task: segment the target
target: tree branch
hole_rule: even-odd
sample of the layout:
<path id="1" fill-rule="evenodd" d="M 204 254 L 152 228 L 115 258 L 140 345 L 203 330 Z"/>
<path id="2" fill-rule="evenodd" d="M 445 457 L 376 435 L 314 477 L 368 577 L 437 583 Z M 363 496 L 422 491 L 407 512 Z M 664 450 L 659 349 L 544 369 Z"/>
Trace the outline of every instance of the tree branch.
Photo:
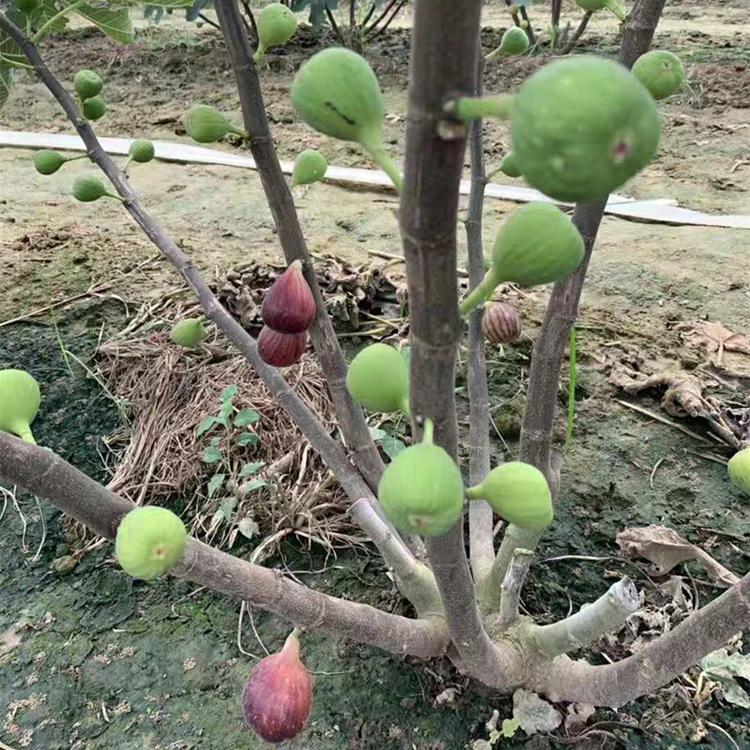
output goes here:
<path id="1" fill-rule="evenodd" d="M 563 55 L 569 54 L 575 47 L 587 27 L 590 20 L 593 15 L 593 11 L 586 11 L 574 33 L 563 49 L 561 50 L 560 54 Z"/>
<path id="2" fill-rule="evenodd" d="M 357 466 L 372 490 L 376 491 L 384 466 L 361 409 L 352 400 L 346 387 L 347 366 L 325 306 L 314 269 L 300 226 L 292 195 L 280 166 L 268 124 L 259 78 L 242 24 L 241 15 L 235 0 L 216 0 L 215 8 L 235 74 L 245 128 L 251 139 L 250 146 L 274 221 L 285 257 L 288 263 L 298 259 L 302 261 L 305 277 L 316 299 L 317 315 L 310 332 L 312 342 L 324 373 L 340 429 Z"/>
<path id="3" fill-rule="evenodd" d="M 483 310 L 481 306 L 472 312 L 469 321 L 467 358 L 468 362 L 468 390 L 470 409 L 469 419 L 470 483 L 474 485 L 481 483 L 490 471 L 489 430 L 489 399 L 485 355 L 485 343 L 481 325 Z M 473 289 L 483 280 L 485 273 L 482 234 L 482 215 L 487 179 L 485 173 L 483 141 L 483 120 L 473 119 L 470 125 L 471 182 L 466 229 L 469 273 L 469 288 Z M 469 504 L 469 531 L 471 568 L 479 593 L 483 581 L 489 573 L 494 559 L 493 528 L 493 511 L 486 501 L 480 500 Z M 481 30 L 477 40 L 476 84 L 473 96 L 482 96 L 484 61 L 481 45 Z"/>
<path id="4" fill-rule="evenodd" d="M 448 646 L 448 634 L 441 619 L 413 620 L 383 612 L 367 605 L 347 601 L 317 592 L 282 576 L 279 572 L 249 563 L 190 538 L 183 561 L 169 572 L 212 589 L 252 603 L 290 619 L 295 625 L 374 645 L 397 654 L 430 658 L 443 654 Z M 26 443 L 0 431 L 0 477 L 46 500 L 106 538 L 113 539 L 122 516 L 137 506 L 102 486 L 48 449 Z"/>
<path id="5" fill-rule="evenodd" d="M 533 553 L 522 548 L 516 548 L 502 583 L 502 594 L 498 620 L 499 627 L 505 629 L 514 624 L 519 619 L 519 612 L 521 592 L 527 576 L 533 557 Z"/>
<path id="6" fill-rule="evenodd" d="M 533 626 L 530 632 L 532 641 L 538 650 L 547 657 L 552 657 L 585 647 L 595 642 L 605 634 L 617 632 L 624 625 L 627 618 L 639 608 L 639 600 L 637 588 L 629 578 L 625 577 L 611 586 L 609 590 L 593 603 L 584 605 L 578 612 L 558 622 L 542 626 Z"/>

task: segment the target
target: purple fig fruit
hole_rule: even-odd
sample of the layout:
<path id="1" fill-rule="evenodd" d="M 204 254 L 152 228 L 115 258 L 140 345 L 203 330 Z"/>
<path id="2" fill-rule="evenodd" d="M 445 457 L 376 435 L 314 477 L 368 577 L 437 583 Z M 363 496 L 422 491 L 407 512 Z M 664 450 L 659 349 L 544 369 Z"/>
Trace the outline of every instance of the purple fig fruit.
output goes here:
<path id="1" fill-rule="evenodd" d="M 307 337 L 306 333 L 287 334 L 276 331 L 266 325 L 262 329 L 257 340 L 258 349 L 261 359 L 268 364 L 278 368 L 292 365 L 299 361 L 306 347 Z"/>
<path id="2" fill-rule="evenodd" d="M 261 315 L 265 325 L 277 332 L 288 334 L 298 334 L 307 331 L 311 326 L 316 314 L 316 306 L 314 297 L 302 273 L 302 262 L 297 260 L 292 263 L 267 291 L 262 304 Z"/>
<path id="3" fill-rule="evenodd" d="M 243 712 L 246 723 L 259 737 L 270 743 L 281 743 L 294 737 L 302 731 L 309 717 L 312 706 L 312 679 L 300 659 L 300 647 L 296 632 L 291 633 L 280 652 L 263 658 L 253 669 L 244 689 L 242 703 Z"/>
<path id="4" fill-rule="evenodd" d="M 521 321 L 518 311 L 511 305 L 501 302 L 496 302 L 485 307 L 482 319 L 482 330 L 486 339 L 492 344 L 506 344 L 517 340 L 521 334 Z"/>

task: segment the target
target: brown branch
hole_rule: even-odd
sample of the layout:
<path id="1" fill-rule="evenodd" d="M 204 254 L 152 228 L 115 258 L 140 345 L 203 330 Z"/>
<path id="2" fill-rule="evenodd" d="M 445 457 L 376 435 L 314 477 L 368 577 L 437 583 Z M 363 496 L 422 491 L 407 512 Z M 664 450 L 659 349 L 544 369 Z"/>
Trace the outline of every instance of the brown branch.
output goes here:
<path id="1" fill-rule="evenodd" d="M 469 320 L 467 357 L 468 363 L 468 391 L 470 408 L 469 421 L 469 468 L 470 484 L 475 485 L 482 482 L 490 470 L 489 431 L 489 400 L 485 354 L 485 343 L 481 325 L 483 310 L 482 305 L 472 312 Z M 470 289 L 475 287 L 482 281 L 485 273 L 482 233 L 482 214 L 487 178 L 485 174 L 483 139 L 483 120 L 473 119 L 470 126 L 471 184 L 467 218 L 465 224 L 466 230 Z M 469 530 L 471 567 L 478 590 L 491 569 L 494 557 L 492 509 L 486 501 L 480 500 L 469 504 Z M 477 51 L 475 96 L 481 96 L 483 88 L 484 57 L 481 51 L 481 31 L 477 41 Z"/>
<path id="2" fill-rule="evenodd" d="M 371 32 L 376 29 L 378 25 L 388 14 L 391 10 L 400 0 L 390 0 L 386 4 L 384 9 L 381 13 L 371 24 L 366 31 Z"/>
<path id="3" fill-rule="evenodd" d="M 406 4 L 407 0 L 401 0 L 396 3 L 390 16 L 383 22 L 382 26 L 371 31 L 366 37 L 366 41 L 370 42 L 386 31 Z"/>
<path id="4" fill-rule="evenodd" d="M 593 15 L 593 11 L 586 11 L 574 33 L 566 45 L 559 54 L 564 55 L 569 54 L 574 48 L 586 29 L 590 20 Z"/>
<path id="5" fill-rule="evenodd" d="M 535 34 L 533 30 L 531 22 L 529 18 L 527 10 L 525 6 L 520 6 L 520 13 L 522 18 L 526 25 L 525 30 L 528 38 L 531 45 L 535 44 L 536 40 Z"/>
<path id="6" fill-rule="evenodd" d="M 441 619 L 413 620 L 383 612 L 367 605 L 347 601 L 312 590 L 269 569 L 244 561 L 190 538 L 183 562 L 171 570 L 173 574 L 284 616 L 299 626 L 374 645 L 397 654 L 430 658 L 443 654 L 448 646 L 448 634 Z M 0 431 L 0 478 L 47 500 L 106 539 L 114 539 L 121 517 L 137 506 L 102 486 L 48 449 L 26 443 Z"/>
<path id="7" fill-rule="evenodd" d="M 353 402 L 346 387 L 347 366 L 325 306 L 312 263 L 300 226 L 291 192 L 281 169 L 270 132 L 258 75 L 246 37 L 243 32 L 241 17 L 236 0 L 217 0 L 215 7 L 235 73 L 245 128 L 251 138 L 250 146 L 274 221 L 285 257 L 288 263 L 298 259 L 302 261 L 306 279 L 316 300 L 317 316 L 310 332 L 312 342 L 323 370 L 342 434 L 358 468 L 371 488 L 375 491 L 384 466 L 361 409 Z"/>
<path id="8" fill-rule="evenodd" d="M 552 0 L 551 5 L 551 25 L 554 29 L 558 31 L 559 27 L 562 5 L 562 0 Z"/>

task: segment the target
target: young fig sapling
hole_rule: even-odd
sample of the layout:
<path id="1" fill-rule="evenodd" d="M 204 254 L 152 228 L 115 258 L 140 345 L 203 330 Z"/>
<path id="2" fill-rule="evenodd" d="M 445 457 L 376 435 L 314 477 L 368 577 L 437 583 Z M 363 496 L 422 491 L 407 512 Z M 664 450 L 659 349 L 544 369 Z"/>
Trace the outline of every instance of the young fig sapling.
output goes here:
<path id="1" fill-rule="evenodd" d="M 750 445 L 735 454 L 728 462 L 728 471 L 730 479 L 735 487 L 746 494 L 750 496 Z"/>
<path id="2" fill-rule="evenodd" d="M 146 506 L 133 509 L 125 515 L 118 526 L 115 543 L 115 554 L 118 562 L 125 572 L 136 578 L 149 580 L 164 574 L 182 558 L 187 541 L 187 532 L 182 520 L 168 509 L 156 506 Z"/>
<path id="3" fill-rule="evenodd" d="M 499 46 L 485 57 L 485 63 L 490 62 L 497 58 L 523 54 L 529 48 L 529 41 L 527 33 L 521 28 L 516 26 L 512 26 L 504 32 Z"/>
<path id="4" fill-rule="evenodd" d="M 308 335 L 304 332 L 300 333 L 287 334 L 276 331 L 265 325 L 262 329 L 257 340 L 258 351 L 262 360 L 273 367 L 279 368 L 291 366 L 300 360 L 305 349 Z"/>
<path id="5" fill-rule="evenodd" d="M 202 342 L 205 337 L 205 331 L 203 322 L 201 318 L 188 318 L 180 321 L 173 326 L 170 332 L 170 339 L 176 344 L 185 348 L 195 348 Z"/>
<path id="6" fill-rule="evenodd" d="M 287 7 L 280 3 L 271 3 L 263 8 L 258 17 L 257 26 L 259 43 L 254 58 L 256 63 L 263 59 L 269 49 L 285 45 L 295 33 L 297 28 L 297 19 L 293 12 Z"/>
<path id="7" fill-rule="evenodd" d="M 29 443 L 36 444 L 30 426 L 38 412 L 41 401 L 41 395 L 38 383 L 28 372 L 16 369 L 2 369 L 0 373 L 0 430 L 14 434 Z"/>
<path id="8" fill-rule="evenodd" d="M 664 50 L 653 50 L 637 58 L 632 68 L 632 72 L 649 91 L 656 101 L 670 96 L 680 89 L 684 81 L 685 75 L 684 67 L 680 58 L 671 52 Z"/>
<path id="9" fill-rule="evenodd" d="M 482 319 L 482 330 L 487 341 L 493 344 L 507 344 L 515 341 L 521 336 L 521 320 L 518 311 L 510 304 L 502 302 L 495 302 L 485 307 Z"/>
<path id="10" fill-rule="evenodd" d="M 551 523 L 554 515 L 551 494 L 545 477 L 535 466 L 518 461 L 502 464 L 491 471 L 480 484 L 466 489 L 466 496 L 468 500 L 485 499 L 496 513 L 509 522 L 522 528 L 542 529 Z"/>
<path id="11" fill-rule="evenodd" d="M 103 87 L 103 83 L 102 79 L 96 72 L 86 69 L 78 71 L 74 77 L 74 88 L 78 97 L 82 101 L 95 97 L 100 94 Z"/>
<path id="12" fill-rule="evenodd" d="M 452 458 L 444 449 L 433 442 L 433 422 L 426 418 L 422 442 L 404 449 L 391 462 L 383 472 L 378 487 L 378 498 L 384 513 L 399 530 L 409 533 L 435 536 L 447 533 L 462 515 L 464 487 L 460 471 Z"/>
<path id="13" fill-rule="evenodd" d="M 295 160 L 293 170 L 291 183 L 292 187 L 310 184 L 324 179 L 328 166 L 327 160 L 320 152 L 314 149 L 306 149 L 299 154 Z"/>
<path id="14" fill-rule="evenodd" d="M 340 140 L 358 142 L 372 158 L 389 176 L 400 192 L 402 179 L 398 169 L 385 150 L 383 135 L 384 104 L 378 81 L 368 62 L 361 56 L 348 49 L 333 47 L 318 52 L 302 65 L 294 78 L 291 89 L 292 103 L 299 116 L 311 127 L 321 133 Z"/>
<path id="15" fill-rule="evenodd" d="M 492 263 L 484 278 L 460 304 L 461 314 L 466 315 L 479 304 L 488 300 L 496 287 L 503 282 L 513 282 L 527 287 L 559 281 L 567 277 L 582 261 L 584 254 L 584 242 L 580 234 L 567 215 L 554 205 L 545 203 L 530 203 L 516 210 L 503 224 L 497 234 L 492 252 Z"/>
<path id="16" fill-rule="evenodd" d="M 190 138 L 199 143 L 216 143 L 232 132 L 246 139 L 248 134 L 233 124 L 221 113 L 207 105 L 198 104 L 191 107 L 186 113 L 184 123 L 186 132 Z"/>
<path id="17" fill-rule="evenodd" d="M 315 318 L 316 312 L 315 300 L 302 272 L 302 264 L 300 260 L 294 260 L 267 291 L 264 297 L 261 309 L 261 316 L 265 325 L 277 332 L 288 334 L 298 334 L 306 332 L 311 326 Z"/>
<path id="18" fill-rule="evenodd" d="M 296 629 L 288 637 L 280 652 L 265 657 L 252 670 L 243 692 L 242 709 L 246 723 L 261 739 L 274 744 L 284 742 L 298 735 L 306 726 L 312 707 L 313 681 L 300 659 L 300 645 Z"/>
<path id="19" fill-rule="evenodd" d="M 354 357 L 348 368 L 346 382 L 348 391 L 354 400 L 369 411 L 387 413 L 400 411 L 406 415 L 410 415 L 409 404 L 409 373 L 407 364 L 401 353 L 393 347 L 383 343 L 375 343 L 364 348 Z"/>
<path id="20" fill-rule="evenodd" d="M 602 199 L 646 166 L 656 153 L 660 136 L 660 122 L 653 97 L 638 79 L 621 64 L 593 56 L 581 56 L 557 61 L 545 66 L 525 81 L 514 99 L 511 112 L 512 148 L 517 165 L 528 183 L 556 200 L 571 202 Z"/>
<path id="21" fill-rule="evenodd" d="M 616 0 L 575 0 L 576 5 L 586 11 L 591 12 L 595 12 L 599 10 L 607 9 L 621 22 L 625 21 L 626 17 L 626 12 L 622 5 Z"/>

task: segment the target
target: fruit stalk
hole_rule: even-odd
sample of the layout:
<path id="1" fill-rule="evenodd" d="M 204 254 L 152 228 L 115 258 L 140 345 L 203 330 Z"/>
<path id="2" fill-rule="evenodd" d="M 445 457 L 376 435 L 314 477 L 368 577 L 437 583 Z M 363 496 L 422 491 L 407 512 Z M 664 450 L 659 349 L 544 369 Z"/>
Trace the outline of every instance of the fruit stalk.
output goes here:
<path id="1" fill-rule="evenodd" d="M 605 7 L 613 13 L 620 22 L 624 22 L 627 16 L 626 12 L 623 6 L 616 0 L 607 0 Z"/>
<path id="2" fill-rule="evenodd" d="M 482 281 L 460 302 L 459 307 L 460 314 L 466 318 L 474 309 L 488 300 L 501 281 L 497 270 L 491 267 L 486 273 Z"/>
<path id="3" fill-rule="evenodd" d="M 403 178 L 398 167 L 386 150 L 382 141 L 373 143 L 365 142 L 361 144 L 365 150 L 371 157 L 376 164 L 382 169 L 391 180 L 397 191 L 400 195 L 403 189 Z"/>
<path id="4" fill-rule="evenodd" d="M 511 113 L 514 99 L 513 95 L 502 94 L 495 96 L 469 97 L 462 97 L 446 105 L 446 112 L 463 121 L 480 118 L 492 118 L 505 120 L 509 118 Z"/>

